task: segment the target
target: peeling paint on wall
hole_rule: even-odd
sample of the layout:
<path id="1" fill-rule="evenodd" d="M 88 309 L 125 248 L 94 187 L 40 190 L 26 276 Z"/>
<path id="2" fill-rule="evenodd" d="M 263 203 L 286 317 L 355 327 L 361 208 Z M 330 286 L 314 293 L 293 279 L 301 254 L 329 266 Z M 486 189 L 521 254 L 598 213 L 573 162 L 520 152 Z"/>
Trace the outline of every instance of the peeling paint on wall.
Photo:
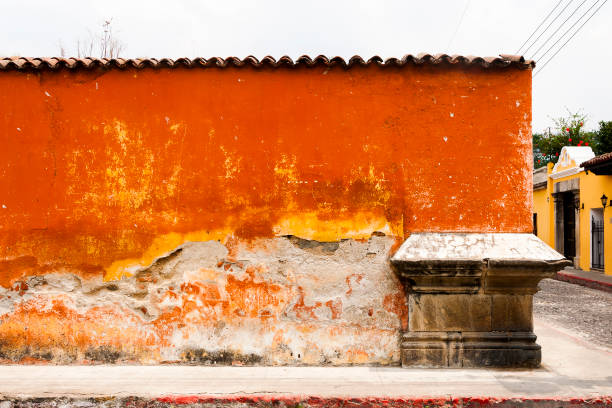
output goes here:
<path id="1" fill-rule="evenodd" d="M 355 67 L 185 69 L 82 71 L 1 72 L 0 82 L 0 358 L 18 362 L 114 362 L 118 361 L 265 364 L 397 364 L 399 327 L 406 324 L 405 307 L 398 284 L 388 270 L 388 258 L 404 237 L 415 231 L 524 232 L 531 231 L 531 70 L 412 65 L 399 68 Z"/>
<path id="2" fill-rule="evenodd" d="M 6 362 L 102 363 L 129 362 L 149 363 L 172 362 L 207 364 L 380 364 L 398 364 L 399 330 L 406 321 L 407 310 L 402 290 L 388 265 L 387 256 L 396 239 L 378 235 L 364 241 L 347 240 L 321 243 L 290 237 L 255 240 L 249 244 L 237 243 L 230 249 L 216 241 L 187 243 L 135 272 L 133 277 L 106 283 L 99 277 L 84 279 L 72 274 L 47 274 L 31 277 L 8 289 L 0 289 L 0 358 Z"/>

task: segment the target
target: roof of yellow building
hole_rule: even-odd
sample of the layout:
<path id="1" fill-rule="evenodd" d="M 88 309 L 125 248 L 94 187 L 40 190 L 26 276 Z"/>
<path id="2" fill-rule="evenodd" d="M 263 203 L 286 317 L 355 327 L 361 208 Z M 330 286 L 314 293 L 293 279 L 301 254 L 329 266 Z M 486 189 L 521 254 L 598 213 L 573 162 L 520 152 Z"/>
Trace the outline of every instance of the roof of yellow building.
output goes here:
<path id="1" fill-rule="evenodd" d="M 583 162 L 579 165 L 586 168 L 589 167 L 606 163 L 612 161 L 612 152 L 610 152 L 598 156 L 586 161 Z"/>

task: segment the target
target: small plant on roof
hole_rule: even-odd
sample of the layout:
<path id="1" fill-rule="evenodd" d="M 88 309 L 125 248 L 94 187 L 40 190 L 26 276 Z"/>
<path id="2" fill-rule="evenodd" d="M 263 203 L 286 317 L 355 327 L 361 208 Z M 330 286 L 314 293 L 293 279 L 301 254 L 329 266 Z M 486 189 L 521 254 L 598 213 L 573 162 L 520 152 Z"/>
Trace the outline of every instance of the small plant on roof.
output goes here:
<path id="1" fill-rule="evenodd" d="M 80 39 L 76 40 L 76 54 L 78 58 L 92 57 L 109 58 L 119 58 L 120 55 L 124 48 L 124 44 L 116 38 L 112 24 L 112 17 L 101 24 L 102 29 L 100 34 L 95 34 L 90 31 L 89 34 L 89 38 L 84 40 Z M 61 57 L 66 57 L 66 50 L 60 41 L 59 45 Z"/>

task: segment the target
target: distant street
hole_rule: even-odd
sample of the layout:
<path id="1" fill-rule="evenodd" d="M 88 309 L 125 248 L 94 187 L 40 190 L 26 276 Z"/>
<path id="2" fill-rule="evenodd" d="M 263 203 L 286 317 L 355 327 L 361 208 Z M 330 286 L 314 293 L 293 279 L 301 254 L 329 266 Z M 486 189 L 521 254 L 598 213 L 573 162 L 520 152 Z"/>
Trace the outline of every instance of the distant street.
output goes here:
<path id="1" fill-rule="evenodd" d="M 612 348 L 612 294 L 601 291 L 550 279 L 545 279 L 539 285 L 541 289 L 534 297 L 534 317 L 553 322 L 558 325 L 571 330 L 578 336 L 594 343 Z"/>

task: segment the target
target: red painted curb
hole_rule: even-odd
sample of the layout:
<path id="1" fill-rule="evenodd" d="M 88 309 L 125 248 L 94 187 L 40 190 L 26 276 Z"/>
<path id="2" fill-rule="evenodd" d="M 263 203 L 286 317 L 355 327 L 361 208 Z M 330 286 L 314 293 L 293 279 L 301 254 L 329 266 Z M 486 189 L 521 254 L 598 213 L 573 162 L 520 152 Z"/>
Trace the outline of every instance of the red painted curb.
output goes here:
<path id="1" fill-rule="evenodd" d="M 234 395 L 232 396 L 166 396 L 155 399 L 158 403 L 176 405 L 192 405 L 216 407 L 217 406 L 230 407 L 234 405 L 244 407 L 263 407 L 294 408 L 361 407 L 365 408 L 382 407 L 393 408 L 397 407 L 420 408 L 482 408 L 493 407 L 500 408 L 523 407 L 564 408 L 576 407 L 601 408 L 612 408 L 612 396 L 593 398 L 505 398 L 483 397 L 448 398 L 434 398 L 362 397 L 358 398 L 344 397 L 287 396 L 277 395 Z"/>
<path id="2" fill-rule="evenodd" d="M 612 284 L 605 282 L 600 281 L 574 275 L 562 272 L 557 272 L 554 279 L 582 286 L 607 292 L 612 294 Z"/>

